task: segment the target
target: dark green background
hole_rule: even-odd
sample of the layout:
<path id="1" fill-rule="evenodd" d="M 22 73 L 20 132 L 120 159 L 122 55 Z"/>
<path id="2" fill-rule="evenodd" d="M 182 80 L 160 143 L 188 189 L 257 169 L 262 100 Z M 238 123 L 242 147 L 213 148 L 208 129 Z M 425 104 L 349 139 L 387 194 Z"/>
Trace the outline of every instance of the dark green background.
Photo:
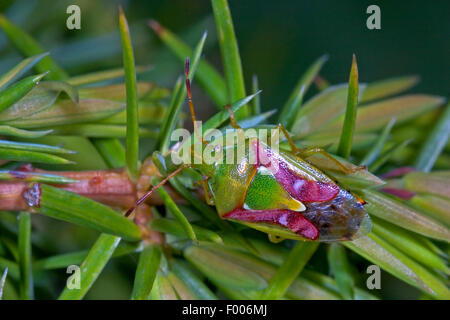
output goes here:
<path id="1" fill-rule="evenodd" d="M 229 0 L 240 48 L 245 77 L 248 89 L 253 74 L 258 74 L 260 81 L 260 86 L 264 91 L 262 97 L 263 109 L 279 108 L 290 92 L 301 73 L 318 57 L 326 53 L 331 57 L 321 73 L 332 83 L 347 81 L 352 52 L 357 55 L 361 82 L 372 81 L 394 76 L 416 74 L 421 76 L 421 81 L 414 91 L 443 95 L 448 95 L 450 36 L 449 1 L 404 1 L 310 0 L 306 1 L 282 0 Z M 155 64 L 155 69 L 146 77 L 171 87 L 176 76 L 182 72 L 182 65 L 173 55 L 163 48 L 146 24 L 147 19 L 154 18 L 180 35 L 193 46 L 205 28 L 209 30 L 208 45 L 205 51 L 206 58 L 220 68 L 220 54 L 216 43 L 211 6 L 208 0 L 97 1 L 87 0 L 69 1 L 31 0 L 16 1 L 8 7 L 8 1 L 4 0 L 3 4 L 9 17 L 30 32 L 49 48 L 57 61 L 74 73 L 121 65 L 120 46 L 117 33 L 117 3 L 122 4 L 131 26 L 138 64 Z M 65 26 L 66 15 L 65 10 L 68 4 L 78 4 L 82 12 L 82 29 L 69 31 Z M 5 70 L 19 59 L 16 51 L 10 49 L 0 35 L 0 72 Z M 381 7 L 381 30 L 367 30 L 366 25 L 366 7 L 372 3 Z M 205 106 L 209 100 L 197 92 L 197 100 Z"/>
<path id="2" fill-rule="evenodd" d="M 419 74 L 422 80 L 417 89 L 435 94 L 448 95 L 450 39 L 449 1 L 398 1 L 320 0 L 315 1 L 271 0 L 229 0 L 230 5 L 240 46 L 245 75 L 248 84 L 252 74 L 258 74 L 265 97 L 272 103 L 278 102 L 287 96 L 298 77 L 316 57 L 328 52 L 330 59 L 323 71 L 324 76 L 332 82 L 341 82 L 347 80 L 352 52 L 357 55 L 361 81 L 370 81 L 398 75 Z M 210 9 L 209 1 L 165 1 L 155 14 L 165 25 L 170 25 L 172 29 L 181 30 L 193 20 L 193 16 L 209 15 Z M 366 25 L 366 7 L 371 4 L 378 4 L 381 9 L 382 30 L 367 30 Z"/>

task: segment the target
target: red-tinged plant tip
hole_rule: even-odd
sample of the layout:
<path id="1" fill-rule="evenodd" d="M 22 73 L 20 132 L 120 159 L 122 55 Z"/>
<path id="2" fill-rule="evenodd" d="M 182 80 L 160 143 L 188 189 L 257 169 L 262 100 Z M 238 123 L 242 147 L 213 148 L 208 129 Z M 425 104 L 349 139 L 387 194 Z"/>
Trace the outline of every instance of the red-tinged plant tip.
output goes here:
<path id="1" fill-rule="evenodd" d="M 330 85 L 330 83 L 321 76 L 319 75 L 317 75 L 314 79 L 313 81 L 316 87 L 321 91 L 323 91 L 327 89 Z"/>
<path id="2" fill-rule="evenodd" d="M 410 199 L 416 195 L 417 194 L 413 192 L 408 190 L 395 188 L 382 188 L 381 191 L 395 196 L 405 200 L 409 200 Z"/>
<path id="3" fill-rule="evenodd" d="M 401 167 L 392 170 L 386 173 L 381 175 L 380 177 L 384 179 L 390 179 L 395 177 L 399 177 L 411 172 L 415 172 L 416 170 L 415 168 L 409 167 Z"/>
<path id="4" fill-rule="evenodd" d="M 164 27 L 155 20 L 154 19 L 150 19 L 148 22 L 148 25 L 159 35 L 163 32 L 165 31 Z"/>

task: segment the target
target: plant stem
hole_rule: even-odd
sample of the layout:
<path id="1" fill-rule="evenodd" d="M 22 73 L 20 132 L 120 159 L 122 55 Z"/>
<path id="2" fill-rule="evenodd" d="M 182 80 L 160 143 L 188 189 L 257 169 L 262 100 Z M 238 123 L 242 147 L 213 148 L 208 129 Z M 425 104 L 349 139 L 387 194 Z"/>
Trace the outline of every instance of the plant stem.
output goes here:
<path id="1" fill-rule="evenodd" d="M 143 190 L 149 188 L 149 184 L 143 181 L 149 181 L 149 177 L 158 175 L 157 169 L 153 163 L 147 163 L 146 169 L 143 173 L 138 183 L 134 184 L 128 175 L 125 169 L 87 171 L 60 171 L 62 172 L 47 171 L 35 169 L 34 172 L 49 173 L 76 180 L 78 180 L 73 183 L 55 185 L 58 187 L 84 196 L 107 205 L 126 209 L 132 207 L 135 203 L 138 197 L 138 190 Z M 30 184 L 27 182 L 21 182 L 0 181 L 0 210 L 15 211 L 28 210 L 29 208 L 22 195 L 25 190 Z M 166 186 L 167 190 L 176 203 L 186 203 L 185 200 L 168 186 Z M 156 193 L 146 202 L 151 205 L 159 205 L 163 204 L 161 199 Z"/>

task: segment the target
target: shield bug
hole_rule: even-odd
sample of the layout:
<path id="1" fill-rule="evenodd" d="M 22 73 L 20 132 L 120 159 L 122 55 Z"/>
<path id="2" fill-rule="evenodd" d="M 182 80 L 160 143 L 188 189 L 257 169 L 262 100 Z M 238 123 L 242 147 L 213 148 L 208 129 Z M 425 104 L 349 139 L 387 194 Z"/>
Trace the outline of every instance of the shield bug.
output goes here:
<path id="1" fill-rule="evenodd" d="M 337 241 L 350 240 L 370 231 L 371 224 L 370 219 L 364 208 L 364 201 L 341 187 L 320 170 L 301 157 L 319 152 L 330 161 L 334 162 L 344 173 L 348 171 L 347 167 L 322 149 L 314 148 L 303 150 L 297 149 L 283 125 L 277 125 L 277 131 L 283 133 L 290 145 L 291 151 L 277 150 L 270 144 L 255 137 L 245 137 L 241 141 L 244 151 L 234 157 L 232 162 L 220 160 L 204 161 L 202 155 L 200 163 L 179 165 L 163 180 L 144 195 L 137 203 L 137 206 L 144 201 L 158 188 L 188 167 L 195 169 L 205 178 L 204 183 L 206 198 L 211 200 L 221 218 L 240 223 L 268 234 L 271 240 L 290 239 L 313 241 Z M 188 74 L 190 62 L 187 58 L 185 72 L 189 106 L 195 124 L 195 116 Z M 215 152 L 224 152 L 238 148 L 237 143 L 214 145 Z M 230 112 L 230 121 L 235 130 L 225 134 L 225 140 L 231 134 L 243 129 L 238 125 L 230 108 L 227 106 Z M 208 144 L 200 134 L 196 125 L 194 125 L 195 135 L 201 137 L 201 151 L 205 150 Z M 130 214 L 135 208 L 131 208 L 126 214 Z"/>

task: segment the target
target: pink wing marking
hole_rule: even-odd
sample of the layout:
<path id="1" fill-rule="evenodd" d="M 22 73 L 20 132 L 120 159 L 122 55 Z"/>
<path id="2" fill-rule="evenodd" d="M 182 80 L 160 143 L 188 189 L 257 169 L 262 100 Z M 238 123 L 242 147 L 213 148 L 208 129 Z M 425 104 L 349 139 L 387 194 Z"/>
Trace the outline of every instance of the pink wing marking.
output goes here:
<path id="1" fill-rule="evenodd" d="M 258 165 L 263 166 L 271 170 L 277 180 L 292 197 L 302 202 L 324 202 L 333 200 L 338 194 L 340 190 L 336 184 L 307 179 L 294 172 L 289 166 L 285 159 L 274 153 L 269 149 L 264 147 L 256 140 L 254 147 L 256 149 L 257 161 Z"/>
<path id="2" fill-rule="evenodd" d="M 240 221 L 273 223 L 288 228 L 293 232 L 298 234 L 303 237 L 310 240 L 316 240 L 319 236 L 319 230 L 301 214 L 297 212 L 285 209 L 267 210 L 256 210 L 236 209 L 224 215 L 224 218 L 240 220 Z"/>

